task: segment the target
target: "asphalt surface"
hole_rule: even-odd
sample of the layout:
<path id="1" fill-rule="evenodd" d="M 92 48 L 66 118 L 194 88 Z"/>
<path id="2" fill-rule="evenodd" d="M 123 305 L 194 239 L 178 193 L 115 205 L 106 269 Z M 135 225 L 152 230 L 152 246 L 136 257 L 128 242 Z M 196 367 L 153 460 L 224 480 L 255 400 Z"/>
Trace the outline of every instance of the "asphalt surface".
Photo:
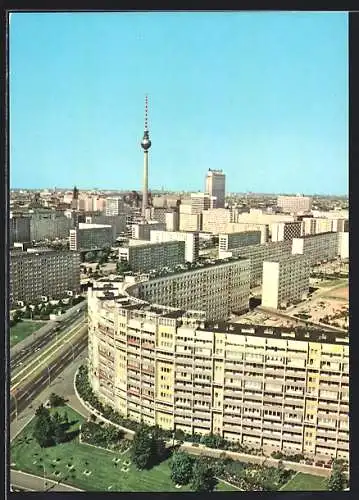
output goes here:
<path id="1" fill-rule="evenodd" d="M 50 491 L 48 492 L 57 491 L 67 492 L 84 491 L 79 489 L 47 479 L 45 480 L 41 477 L 28 474 L 18 471 L 12 469 L 10 472 L 10 478 L 12 487 L 14 491 Z"/>
<path id="2" fill-rule="evenodd" d="M 16 414 L 18 414 L 27 407 L 42 390 L 63 371 L 66 366 L 74 360 L 87 345 L 87 334 L 84 334 L 77 344 L 72 344 L 68 345 L 68 349 L 61 350 L 53 363 L 42 370 L 37 377 L 24 384 L 16 390 L 15 397 L 10 397 L 10 421 L 16 418 Z"/>
<path id="3" fill-rule="evenodd" d="M 81 310 L 80 312 L 75 314 L 69 319 L 64 322 L 57 324 L 53 322 L 50 326 L 50 330 L 45 332 L 44 335 L 34 339 L 30 344 L 19 351 L 15 353 L 11 356 L 10 365 L 11 372 L 13 372 L 18 368 L 22 366 L 26 360 L 36 355 L 36 353 L 45 347 L 49 343 L 54 340 L 60 335 L 64 333 L 71 328 L 85 316 Z"/>

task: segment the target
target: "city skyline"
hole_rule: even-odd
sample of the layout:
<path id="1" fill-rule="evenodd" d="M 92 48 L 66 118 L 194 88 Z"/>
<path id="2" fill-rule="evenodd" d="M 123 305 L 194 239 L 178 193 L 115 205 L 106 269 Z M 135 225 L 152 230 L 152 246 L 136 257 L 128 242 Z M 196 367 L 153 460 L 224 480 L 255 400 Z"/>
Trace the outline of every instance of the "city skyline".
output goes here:
<path id="1" fill-rule="evenodd" d="M 347 14 L 321 13 L 132 13 L 12 14 L 10 30 L 10 175 L 12 188 L 45 188 L 77 185 L 81 189 L 102 188 L 141 190 L 143 163 L 140 144 L 143 125 L 143 98 L 147 92 L 151 100 L 149 129 L 153 143 L 149 164 L 149 190 L 202 191 L 207 168 L 222 169 L 226 175 L 228 192 L 270 192 L 341 195 L 347 193 L 348 167 Z"/>

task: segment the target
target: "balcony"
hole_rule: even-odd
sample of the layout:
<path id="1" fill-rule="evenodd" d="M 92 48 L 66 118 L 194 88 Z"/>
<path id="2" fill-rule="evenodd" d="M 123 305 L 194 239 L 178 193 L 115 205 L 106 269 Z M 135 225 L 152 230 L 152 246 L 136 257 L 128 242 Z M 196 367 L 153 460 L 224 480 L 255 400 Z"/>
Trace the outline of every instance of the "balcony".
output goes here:
<path id="1" fill-rule="evenodd" d="M 140 394 L 140 389 L 130 388 L 131 389 L 127 389 L 127 393 L 128 395 L 139 396 Z"/>
<path id="2" fill-rule="evenodd" d="M 223 424 L 237 425 L 241 426 L 242 425 L 242 421 L 240 417 L 231 417 L 228 415 L 224 415 L 223 418 Z"/>
<path id="3" fill-rule="evenodd" d="M 134 340 L 136 339 L 127 338 L 127 344 L 130 345 L 136 346 L 140 346 L 140 340 L 138 339 Z"/>
<path id="4" fill-rule="evenodd" d="M 139 371 L 140 369 L 140 364 L 138 363 L 136 363 L 128 361 L 127 364 L 127 369 L 130 370 L 134 370 Z"/>
<path id="5" fill-rule="evenodd" d="M 155 349 L 155 345 L 154 343 L 146 342 L 143 341 L 142 344 L 142 348 L 145 349 L 153 350 Z M 138 345 L 137 343 L 136 345 Z"/>

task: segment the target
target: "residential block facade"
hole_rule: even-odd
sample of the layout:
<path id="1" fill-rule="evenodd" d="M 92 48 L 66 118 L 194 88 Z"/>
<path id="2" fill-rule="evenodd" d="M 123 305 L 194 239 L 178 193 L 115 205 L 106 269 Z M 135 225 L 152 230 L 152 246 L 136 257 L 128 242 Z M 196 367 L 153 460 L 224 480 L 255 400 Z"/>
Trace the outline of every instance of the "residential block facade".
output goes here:
<path id="1" fill-rule="evenodd" d="M 257 326 L 206 321 L 200 311 L 188 312 L 171 307 L 157 306 L 121 294 L 111 299 L 105 298 L 102 292 L 90 289 L 88 297 L 89 317 L 89 373 L 93 390 L 106 403 L 128 418 L 171 430 L 181 429 L 187 433 L 218 434 L 231 441 L 237 441 L 255 448 L 288 453 L 303 453 L 307 456 L 349 458 L 349 348 L 347 334 L 301 329 Z"/>
<path id="2" fill-rule="evenodd" d="M 171 241 L 159 243 L 139 240 L 138 244 L 132 244 L 127 247 L 119 247 L 119 261 L 127 261 L 132 271 L 137 272 L 143 272 L 155 270 L 159 270 L 165 267 L 171 268 L 177 265 L 185 263 L 185 243 L 182 241 Z"/>
<path id="3" fill-rule="evenodd" d="M 313 235 L 309 235 L 298 238 L 294 238 L 292 241 L 292 254 L 301 254 L 308 257 L 311 265 L 316 264 L 322 261 L 335 259 L 339 253 L 339 233 L 335 232 L 330 232 Z"/>
<path id="4" fill-rule="evenodd" d="M 155 242 L 159 243 L 167 241 L 185 241 L 185 258 L 186 262 L 194 262 L 198 260 L 199 252 L 199 232 L 191 232 L 169 231 L 151 231 L 150 238 L 151 238 L 151 242 Z"/>

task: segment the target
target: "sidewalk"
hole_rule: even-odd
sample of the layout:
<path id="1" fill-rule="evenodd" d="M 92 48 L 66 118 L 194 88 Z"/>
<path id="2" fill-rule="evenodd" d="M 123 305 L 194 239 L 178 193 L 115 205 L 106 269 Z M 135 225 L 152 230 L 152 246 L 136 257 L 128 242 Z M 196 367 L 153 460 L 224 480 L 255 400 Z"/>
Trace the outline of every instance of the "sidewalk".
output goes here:
<path id="1" fill-rule="evenodd" d="M 68 485 L 62 484 L 52 480 L 48 479 L 45 480 L 41 477 L 15 470 L 11 469 L 10 472 L 10 483 L 15 487 L 23 488 L 27 490 L 34 491 L 55 491 L 68 492 L 85 491 Z"/>

